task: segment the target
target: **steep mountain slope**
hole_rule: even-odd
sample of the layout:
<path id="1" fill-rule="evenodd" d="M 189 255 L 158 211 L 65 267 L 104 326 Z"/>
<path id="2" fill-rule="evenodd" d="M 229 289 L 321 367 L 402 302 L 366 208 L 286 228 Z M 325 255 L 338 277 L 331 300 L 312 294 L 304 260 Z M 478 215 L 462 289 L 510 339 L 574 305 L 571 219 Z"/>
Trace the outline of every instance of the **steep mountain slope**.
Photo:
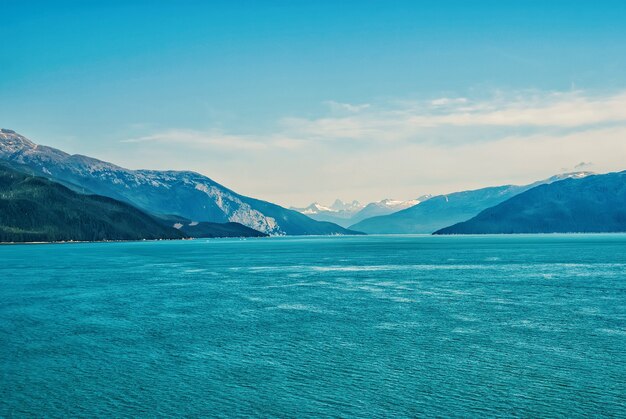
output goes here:
<path id="1" fill-rule="evenodd" d="M 364 220 L 349 227 L 370 234 L 428 234 L 450 225 L 469 219 L 485 209 L 498 204 L 539 184 L 551 182 L 570 177 L 586 177 L 587 171 L 556 176 L 543 181 L 524 186 L 510 185 L 500 186 L 436 196 L 420 204 L 390 215 L 370 218 Z"/>
<path id="2" fill-rule="evenodd" d="M 194 172 L 131 170 L 85 156 L 68 154 L 53 148 L 38 145 L 11 130 L 1 129 L 0 134 L 0 158 L 23 170 L 58 181 L 77 191 L 95 193 L 124 201 L 154 214 L 175 214 L 191 220 L 222 223 L 236 222 L 268 234 L 352 234 L 348 230 L 330 223 L 320 223 L 294 211 L 288 210 L 277 205 L 240 195 L 204 176 Z"/>
<path id="3" fill-rule="evenodd" d="M 473 218 L 439 230 L 434 234 L 504 234 L 513 233 L 626 232 L 626 171 L 624 172 L 590 176 L 580 179 L 568 179 L 538 186 L 483 211 Z"/>
<path id="4" fill-rule="evenodd" d="M 49 241 L 89 241 L 110 240 L 169 239 L 183 238 L 185 234 L 173 228 L 164 225 L 152 217 L 129 205 L 103 196 L 79 194 L 59 184 L 43 178 L 31 176 L 0 165 L 0 242 Z"/>

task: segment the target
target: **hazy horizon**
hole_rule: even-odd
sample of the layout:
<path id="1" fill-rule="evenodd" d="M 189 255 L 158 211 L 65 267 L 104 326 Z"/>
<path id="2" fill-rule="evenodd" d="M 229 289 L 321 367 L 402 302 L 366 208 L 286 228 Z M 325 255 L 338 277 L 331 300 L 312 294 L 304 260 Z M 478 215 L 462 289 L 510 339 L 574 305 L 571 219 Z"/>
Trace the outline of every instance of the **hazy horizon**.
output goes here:
<path id="1" fill-rule="evenodd" d="M 361 2 L 298 4 L 283 2 L 190 2 L 153 6 L 146 2 L 9 2 L 3 3 L 0 92 L 0 124 L 42 144 L 112 162 L 128 168 L 195 170 L 242 194 L 288 206 L 302 207 L 314 202 L 330 204 L 336 199 L 366 203 L 387 198 L 406 200 L 425 194 L 438 194 L 503 184 L 525 184 L 563 172 L 585 170 L 601 173 L 625 170 L 626 143 L 626 5 L 621 2 L 585 3 L 475 2 Z"/>

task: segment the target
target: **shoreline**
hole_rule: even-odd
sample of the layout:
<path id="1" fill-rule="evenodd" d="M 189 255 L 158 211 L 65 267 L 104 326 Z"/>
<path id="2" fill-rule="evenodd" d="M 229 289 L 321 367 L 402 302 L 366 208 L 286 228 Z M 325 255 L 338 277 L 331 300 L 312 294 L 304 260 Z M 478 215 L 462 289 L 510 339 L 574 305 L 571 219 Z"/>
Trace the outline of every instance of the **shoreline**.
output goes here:
<path id="1" fill-rule="evenodd" d="M 189 241 L 203 239 L 250 239 L 267 238 L 265 237 L 254 237 L 238 236 L 236 237 L 198 237 L 174 239 L 149 239 L 109 240 L 87 241 L 72 240 L 68 241 L 42 241 L 20 242 L 0 242 L 0 246 L 21 245 L 46 245 L 50 244 L 57 245 L 78 244 L 95 243 L 115 243 L 146 242 L 176 241 Z"/>
<path id="2" fill-rule="evenodd" d="M 560 235 L 575 236 L 612 235 L 626 235 L 626 231 L 622 232 L 570 232 L 532 233 L 505 233 L 483 234 L 434 234 L 430 233 L 418 234 L 375 234 L 353 235 L 292 235 L 290 236 L 284 235 L 257 237 L 256 236 L 248 237 L 244 236 L 230 237 L 195 237 L 175 239 L 148 239 L 126 240 L 115 240 L 81 241 L 76 240 L 66 241 L 42 241 L 20 242 L 0 242 L 0 246 L 25 245 L 59 245 L 97 243 L 111 243 L 152 242 L 189 241 L 205 239 L 209 240 L 218 239 L 255 239 L 284 238 L 288 237 L 295 238 L 312 238 L 321 237 L 325 238 L 360 237 L 438 237 L 474 237 L 494 238 L 507 236 L 526 237 L 551 236 L 551 237 Z"/>

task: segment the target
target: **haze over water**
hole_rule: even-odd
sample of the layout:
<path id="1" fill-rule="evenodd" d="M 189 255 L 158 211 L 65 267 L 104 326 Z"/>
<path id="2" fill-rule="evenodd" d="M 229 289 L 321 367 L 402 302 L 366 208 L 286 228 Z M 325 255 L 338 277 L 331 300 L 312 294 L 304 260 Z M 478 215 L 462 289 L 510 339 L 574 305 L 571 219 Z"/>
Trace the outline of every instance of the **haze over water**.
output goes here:
<path id="1" fill-rule="evenodd" d="M 546 235 L 534 236 L 452 237 L 411 236 L 323 237 L 17 246 L 0 246 L 0 416 L 152 416 L 308 416 L 465 416 L 494 415 L 583 417 L 600 415 L 625 417 L 626 373 L 626 235 Z"/>

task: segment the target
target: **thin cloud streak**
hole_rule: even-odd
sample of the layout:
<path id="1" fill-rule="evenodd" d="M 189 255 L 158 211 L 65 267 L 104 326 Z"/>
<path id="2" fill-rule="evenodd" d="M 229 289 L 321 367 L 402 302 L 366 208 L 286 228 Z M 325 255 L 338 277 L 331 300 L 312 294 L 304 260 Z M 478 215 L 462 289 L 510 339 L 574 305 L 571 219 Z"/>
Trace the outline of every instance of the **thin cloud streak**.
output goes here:
<path id="1" fill-rule="evenodd" d="M 511 98 L 497 96 L 489 100 L 471 100 L 467 98 L 454 98 L 444 97 L 428 101 L 405 102 L 394 107 L 374 106 L 367 104 L 355 105 L 330 101 L 331 108 L 345 110 L 351 115 L 345 116 L 332 115 L 313 119 L 290 117 L 281 119 L 275 132 L 253 135 L 233 134 L 215 130 L 204 131 L 173 129 L 121 141 L 125 143 L 155 142 L 184 144 L 228 149 L 255 150 L 271 148 L 295 148 L 311 141 L 330 142 L 344 140 L 353 140 L 371 142 L 381 142 L 428 139 L 434 137 L 446 137 L 446 129 L 463 128 L 501 130 L 519 128 L 526 128 L 538 131 L 545 129 L 584 129 L 594 125 L 626 123 L 626 92 L 604 97 L 585 96 L 582 91 L 564 93 L 536 93 L 524 95 L 516 95 Z M 494 139 L 501 138 L 502 134 L 496 135 Z"/>
<path id="2" fill-rule="evenodd" d="M 363 104 L 353 104 L 337 102 L 331 100 L 324 103 L 329 107 L 331 111 L 340 112 L 344 112 L 357 113 L 368 109 L 371 105 L 367 103 Z"/>
<path id="3" fill-rule="evenodd" d="M 209 131 L 205 132 L 201 131 L 174 129 L 148 135 L 122 140 L 119 142 L 126 143 L 153 143 L 174 144 L 190 146 L 197 148 L 214 148 L 227 150 L 254 151 L 263 150 L 273 148 L 284 148 L 288 149 L 298 147 L 300 142 L 296 140 L 276 135 L 269 137 L 264 137 L 240 135 L 232 135 L 217 131 Z"/>
<path id="4" fill-rule="evenodd" d="M 450 127 L 479 128 L 555 128 L 566 129 L 581 128 L 599 124 L 626 123 L 626 92 L 600 97 L 586 96 L 582 91 L 565 93 L 538 93 L 509 99 L 497 97 L 490 100 L 472 101 L 466 98 L 441 98 L 425 102 L 404 103 L 396 108 L 371 107 L 356 115 L 336 117 L 332 116 L 315 119 L 291 118 L 281 120 L 283 129 L 290 134 L 310 139 L 344 139 L 382 141 L 393 141 L 414 138 L 428 130 Z"/>

